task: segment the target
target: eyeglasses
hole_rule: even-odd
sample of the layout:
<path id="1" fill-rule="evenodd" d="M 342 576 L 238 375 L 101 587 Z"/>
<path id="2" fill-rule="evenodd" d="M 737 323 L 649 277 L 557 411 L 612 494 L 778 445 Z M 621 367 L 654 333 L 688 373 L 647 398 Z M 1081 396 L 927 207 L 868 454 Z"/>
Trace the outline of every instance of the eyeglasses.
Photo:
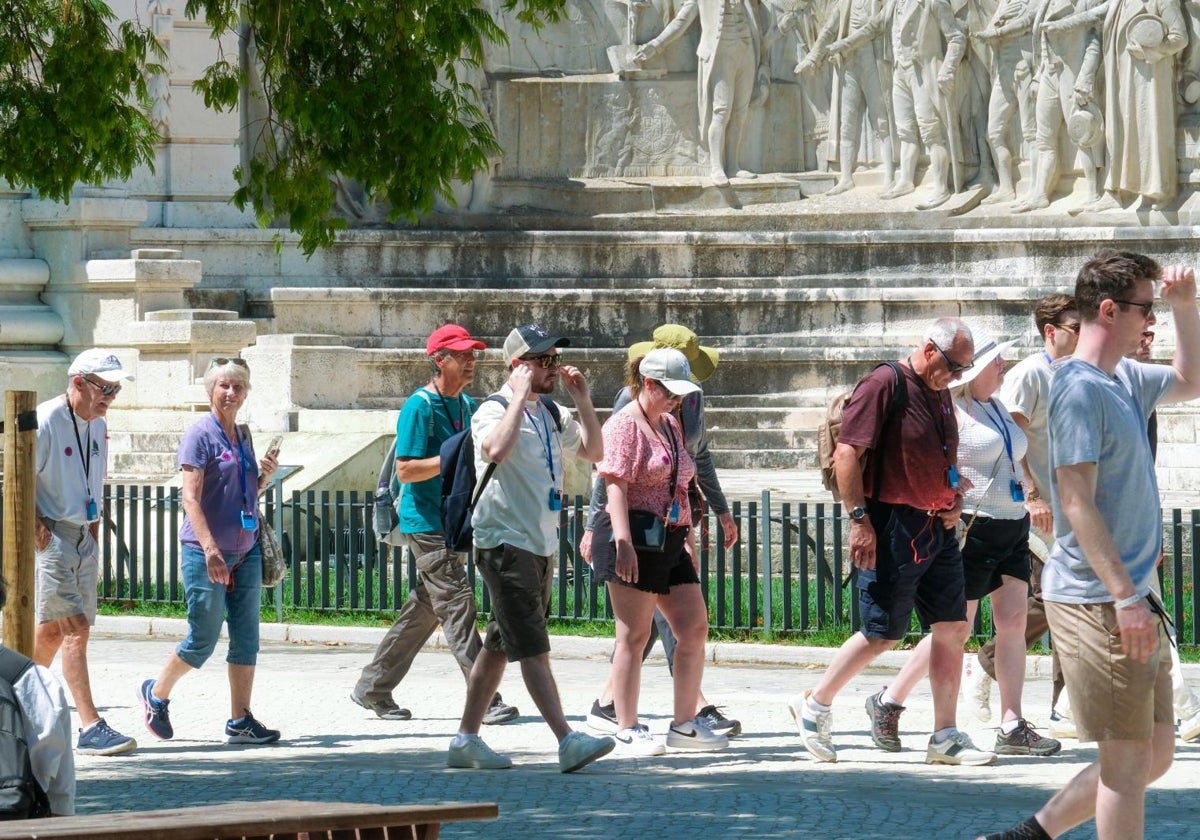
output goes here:
<path id="1" fill-rule="evenodd" d="M 449 356 L 460 362 L 464 362 L 474 360 L 480 360 L 482 357 L 482 351 L 468 350 L 458 351 L 447 351 Z"/>
<path id="2" fill-rule="evenodd" d="M 1138 301 L 1118 299 L 1112 299 L 1114 303 L 1124 306 L 1133 306 L 1141 309 L 1143 318 L 1147 318 L 1151 315 L 1155 301 Z"/>
<path id="3" fill-rule="evenodd" d="M 1052 325 L 1057 329 L 1066 330 L 1077 335 L 1080 328 L 1080 322 L 1070 322 L 1068 323 L 1056 324 Z"/>
<path id="4" fill-rule="evenodd" d="M 213 357 L 210 362 L 209 369 L 225 366 L 231 364 L 242 368 L 248 370 L 248 363 L 243 359 L 239 357 Z"/>
<path id="5" fill-rule="evenodd" d="M 535 364 L 544 370 L 562 366 L 562 356 L 558 353 L 548 353 L 543 355 L 521 357 L 521 361 Z"/>
<path id="6" fill-rule="evenodd" d="M 958 364 L 952 361 L 945 351 L 940 348 L 936 343 L 931 341 L 930 344 L 936 348 L 945 361 L 951 374 L 961 373 L 974 367 L 974 362 L 973 360 L 965 364 Z"/>
<path id="7" fill-rule="evenodd" d="M 117 394 L 121 391 L 123 386 L 118 383 L 105 384 L 94 381 L 84 375 L 83 380 L 98 390 L 104 396 L 113 396 Z"/>

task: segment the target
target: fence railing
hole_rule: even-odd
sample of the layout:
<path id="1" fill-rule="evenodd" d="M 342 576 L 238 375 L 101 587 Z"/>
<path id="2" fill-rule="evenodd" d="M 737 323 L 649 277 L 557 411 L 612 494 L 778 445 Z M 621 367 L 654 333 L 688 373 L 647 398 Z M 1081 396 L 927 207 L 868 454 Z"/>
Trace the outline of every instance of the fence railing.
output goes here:
<path id="1" fill-rule="evenodd" d="M 706 516 L 700 531 L 700 577 L 713 628 L 760 631 L 766 637 L 821 632 L 848 633 L 859 625 L 858 603 L 846 551 L 847 521 L 840 504 L 815 501 L 780 501 L 764 491 L 760 500 L 732 504 L 741 539 L 729 550 L 724 547 L 714 515 Z M 282 497 L 276 484 L 264 496 L 265 519 L 275 528 L 291 567 L 284 583 L 264 593 L 264 604 L 273 604 L 280 619 L 285 609 L 392 613 L 402 604 L 415 577 L 415 565 L 408 552 L 379 542 L 372 531 L 373 491 L 296 492 Z M 105 492 L 100 598 L 109 601 L 184 604 L 179 565 L 182 512 L 179 489 L 153 485 L 110 485 Z M 1194 549 L 1200 536 L 1200 510 L 1172 509 L 1164 512 L 1163 598 L 1182 644 L 1197 645 L 1199 559 Z M 587 501 L 579 496 L 561 511 L 559 551 L 550 617 L 567 621 L 611 621 L 604 585 L 596 583 L 578 553 Z M 489 609 L 486 589 L 467 567 L 482 611 Z M 983 609 L 978 631 L 987 626 L 988 612 Z"/>

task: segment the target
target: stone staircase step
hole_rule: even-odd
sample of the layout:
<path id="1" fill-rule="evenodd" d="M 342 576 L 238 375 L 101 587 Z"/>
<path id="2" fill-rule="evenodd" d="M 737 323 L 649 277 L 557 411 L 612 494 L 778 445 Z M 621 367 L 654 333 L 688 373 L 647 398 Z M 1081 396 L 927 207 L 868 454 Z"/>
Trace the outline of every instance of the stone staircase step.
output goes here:
<path id="1" fill-rule="evenodd" d="M 763 469 L 813 469 L 816 465 L 816 456 L 815 449 L 810 452 L 793 449 L 710 449 L 716 469 L 758 470 Z"/>

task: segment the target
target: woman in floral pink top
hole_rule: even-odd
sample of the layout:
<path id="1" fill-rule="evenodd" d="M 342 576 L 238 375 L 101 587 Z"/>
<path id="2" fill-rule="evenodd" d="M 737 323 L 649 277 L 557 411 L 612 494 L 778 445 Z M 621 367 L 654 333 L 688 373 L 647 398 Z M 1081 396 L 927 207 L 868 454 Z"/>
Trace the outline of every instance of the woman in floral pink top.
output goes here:
<path id="1" fill-rule="evenodd" d="M 634 399 L 603 425 L 605 459 L 597 466 L 607 489 L 607 506 L 593 522 L 592 561 L 595 579 L 607 583 L 610 604 L 616 619 L 616 642 L 613 660 L 614 699 L 619 727 L 616 737 L 619 751 L 634 755 L 659 755 L 665 748 L 638 720 L 641 654 L 649 636 L 655 607 L 662 611 L 679 641 L 674 664 L 674 714 L 665 745 L 682 749 L 719 749 L 728 745 L 727 736 L 713 733 L 696 715 L 707 632 L 707 612 L 698 583 L 695 546 L 687 488 L 696 470 L 672 410 L 683 396 L 701 390 L 691 379 L 687 358 L 676 349 L 654 349 L 641 360 L 631 391 Z M 661 547 L 634 548 L 632 521 L 648 515 L 658 518 L 666 533 Z"/>

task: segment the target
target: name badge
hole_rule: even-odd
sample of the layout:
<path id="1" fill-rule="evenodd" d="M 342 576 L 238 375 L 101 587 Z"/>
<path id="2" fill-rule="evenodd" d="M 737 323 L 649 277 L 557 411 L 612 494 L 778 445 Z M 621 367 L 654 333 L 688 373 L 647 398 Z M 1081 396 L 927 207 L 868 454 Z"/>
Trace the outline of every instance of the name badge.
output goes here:
<path id="1" fill-rule="evenodd" d="M 670 524 L 678 524 L 680 515 L 680 508 L 678 500 L 673 500 L 668 519 Z"/>
<path id="2" fill-rule="evenodd" d="M 1021 503 L 1025 501 L 1025 495 L 1022 483 L 1014 479 L 1010 479 L 1010 490 L 1012 501 L 1017 503 Z"/>
<path id="3" fill-rule="evenodd" d="M 250 531 L 255 530 L 255 513 L 248 511 L 241 511 L 241 523 L 243 530 Z"/>
<path id="4" fill-rule="evenodd" d="M 92 498 L 88 498 L 86 504 L 86 517 L 88 522 L 96 521 L 99 519 L 97 502 Z"/>
<path id="5" fill-rule="evenodd" d="M 960 487 L 959 475 L 955 465 L 952 464 L 948 466 L 947 473 L 947 479 L 949 488 L 957 491 Z"/>
<path id="6" fill-rule="evenodd" d="M 552 487 L 549 492 L 548 497 L 548 510 L 557 512 L 561 510 L 562 506 L 562 502 L 561 495 L 557 488 Z"/>

